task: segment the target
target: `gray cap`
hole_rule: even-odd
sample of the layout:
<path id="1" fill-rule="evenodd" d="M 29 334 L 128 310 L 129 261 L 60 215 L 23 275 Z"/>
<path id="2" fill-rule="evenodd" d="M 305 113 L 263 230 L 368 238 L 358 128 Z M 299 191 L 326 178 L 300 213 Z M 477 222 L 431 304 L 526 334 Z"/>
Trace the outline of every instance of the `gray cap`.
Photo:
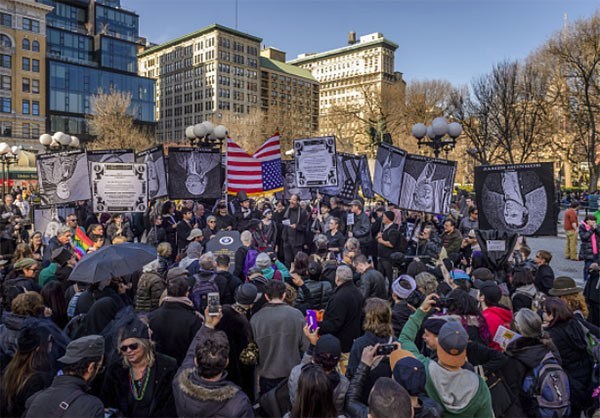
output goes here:
<path id="1" fill-rule="evenodd" d="M 196 228 L 192 229 L 188 237 L 187 238 L 188 241 L 190 241 L 198 237 L 202 237 L 203 235 L 202 231 L 200 229 Z"/>
<path id="2" fill-rule="evenodd" d="M 189 277 L 189 273 L 187 269 L 179 267 L 174 267 L 168 271 L 166 276 L 166 280 L 169 281 L 178 277 L 182 277 L 187 278 Z"/>
<path id="3" fill-rule="evenodd" d="M 270 258 L 268 254 L 264 253 L 259 253 L 255 261 L 255 266 L 256 266 L 262 269 L 265 269 L 271 266 L 272 263 Z"/>
<path id="4" fill-rule="evenodd" d="M 87 358 L 91 358 L 100 357 L 104 354 L 105 344 L 104 338 L 99 335 L 89 335 L 70 342 L 66 349 L 65 355 L 58 359 L 58 361 L 64 364 L 70 365 Z"/>
<path id="5" fill-rule="evenodd" d="M 251 305 L 257 300 L 258 296 L 258 292 L 257 288 L 254 284 L 250 283 L 244 283 L 236 288 L 235 292 L 234 297 L 237 303 L 244 305 Z"/>

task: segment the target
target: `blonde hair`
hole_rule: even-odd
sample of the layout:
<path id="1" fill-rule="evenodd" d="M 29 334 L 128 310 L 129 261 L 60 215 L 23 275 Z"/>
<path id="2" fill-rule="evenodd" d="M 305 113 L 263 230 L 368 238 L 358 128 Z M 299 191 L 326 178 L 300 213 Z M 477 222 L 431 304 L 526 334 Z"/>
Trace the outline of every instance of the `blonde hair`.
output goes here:
<path id="1" fill-rule="evenodd" d="M 13 299 L 11 305 L 11 311 L 15 314 L 25 316 L 30 316 L 37 317 L 44 309 L 42 296 L 38 293 L 33 291 L 27 291 L 24 293 L 20 294 Z"/>
<path id="2" fill-rule="evenodd" d="M 584 318 L 587 318 L 589 314 L 589 310 L 584 297 L 582 293 L 578 292 L 573 294 L 559 296 L 567 305 L 569 309 L 573 312 L 579 310 L 583 314 Z"/>
<path id="3" fill-rule="evenodd" d="M 392 312 L 390 303 L 388 301 L 378 298 L 368 298 L 364 307 L 365 313 L 365 318 L 363 324 L 364 331 L 369 331 L 378 336 L 393 336 L 392 317 Z"/>
<path id="4" fill-rule="evenodd" d="M 172 253 L 172 248 L 170 243 L 166 242 L 161 242 L 157 247 L 157 254 L 162 257 L 170 257 Z"/>
<path id="5" fill-rule="evenodd" d="M 145 339 L 133 337 L 129 338 L 120 339 L 119 348 L 125 339 L 131 339 L 140 345 L 140 348 L 144 351 L 144 355 L 147 362 L 149 368 L 152 367 L 155 361 L 154 346 L 154 342 L 148 339 Z M 122 356 L 123 363 L 123 367 L 128 369 L 131 365 L 125 356 Z"/>

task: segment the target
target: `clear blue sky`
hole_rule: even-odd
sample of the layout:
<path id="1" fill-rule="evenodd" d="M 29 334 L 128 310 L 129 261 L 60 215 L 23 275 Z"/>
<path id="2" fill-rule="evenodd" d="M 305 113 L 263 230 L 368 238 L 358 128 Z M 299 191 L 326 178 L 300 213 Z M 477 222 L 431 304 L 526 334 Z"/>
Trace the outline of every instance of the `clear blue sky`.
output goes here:
<path id="1" fill-rule="evenodd" d="M 562 30 L 564 13 L 568 14 L 569 22 L 588 17 L 600 8 L 600 2 L 594 0 L 238 0 L 238 30 L 263 38 L 263 44 L 276 47 L 287 52 L 287 59 L 291 59 L 304 52 L 319 52 L 343 46 L 347 43 L 348 31 L 355 31 L 358 36 L 378 31 L 398 45 L 395 64 L 396 70 L 403 72 L 407 81 L 418 79 L 445 79 L 457 85 L 469 83 L 473 78 L 489 71 L 494 64 L 505 59 L 522 59 L 539 46 L 554 32 Z M 158 44 L 215 23 L 235 28 L 235 0 L 122 0 L 122 7 L 137 11 L 140 15 L 140 34 Z"/>

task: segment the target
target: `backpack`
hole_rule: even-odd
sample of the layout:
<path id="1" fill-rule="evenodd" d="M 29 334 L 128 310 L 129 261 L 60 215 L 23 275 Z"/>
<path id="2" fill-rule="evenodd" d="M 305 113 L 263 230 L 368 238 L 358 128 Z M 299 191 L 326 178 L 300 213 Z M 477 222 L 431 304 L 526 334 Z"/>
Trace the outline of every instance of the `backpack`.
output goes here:
<path id="1" fill-rule="evenodd" d="M 216 283 L 215 279 L 217 275 L 218 274 L 214 273 L 209 280 L 201 279 L 198 274 L 194 274 L 194 285 L 190 294 L 190 299 L 193 303 L 195 308 L 198 312 L 203 313 L 208 304 L 207 302 L 208 294 L 214 292 L 219 293 L 219 289 Z"/>
<path id="2" fill-rule="evenodd" d="M 525 292 L 521 291 L 517 289 L 511 297 L 511 301 L 517 294 L 523 295 L 527 297 L 532 300 L 531 303 L 531 308 L 534 312 L 538 312 L 543 309 L 546 297 L 542 292 L 536 291 L 535 295 L 533 296 Z"/>
<path id="3" fill-rule="evenodd" d="M 256 249 L 249 249 L 246 256 L 242 272 L 244 278 L 247 277 L 247 274 L 250 269 L 255 266 L 256 259 L 259 253 Z"/>
<path id="4" fill-rule="evenodd" d="M 523 391 L 536 402 L 537 406 L 538 416 L 544 418 L 567 417 L 570 413 L 570 387 L 568 377 L 558 361 L 552 352 L 548 352 L 537 366 L 525 377 L 522 387 Z"/>

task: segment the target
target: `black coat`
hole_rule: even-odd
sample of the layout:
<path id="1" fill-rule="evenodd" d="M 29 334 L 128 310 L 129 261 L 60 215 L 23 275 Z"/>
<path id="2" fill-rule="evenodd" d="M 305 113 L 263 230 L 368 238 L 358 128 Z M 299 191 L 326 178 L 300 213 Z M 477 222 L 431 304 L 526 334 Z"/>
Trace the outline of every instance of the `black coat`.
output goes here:
<path id="1" fill-rule="evenodd" d="M 342 353 L 349 353 L 355 339 L 361 335 L 361 320 L 362 314 L 363 298 L 360 292 L 350 280 L 337 287 L 325 310 L 323 321 L 319 323 L 320 330 L 319 331 L 320 335 L 332 334 L 340 340 Z"/>
<path id="2" fill-rule="evenodd" d="M 227 271 L 219 271 L 216 277 L 215 276 L 215 281 L 219 289 L 220 297 L 220 304 L 222 305 L 235 303 L 234 295 L 237 287 L 242 284 L 242 281 L 237 277 Z"/>
<path id="3" fill-rule="evenodd" d="M 289 220 L 291 225 L 295 224 L 297 229 L 293 229 L 289 226 L 283 226 L 282 237 L 283 246 L 300 247 L 305 244 L 305 231 L 307 227 L 308 219 L 308 215 L 306 211 L 299 206 L 295 208 L 288 207 L 285 211 L 283 219 L 285 220 Z"/>
<path id="4" fill-rule="evenodd" d="M 108 366 L 104 379 L 101 392 L 101 398 L 106 407 L 118 408 L 126 416 L 167 417 L 176 415 L 175 407 L 171 384 L 177 370 L 177 365 L 175 359 L 159 353 L 155 353 L 155 362 L 150 371 L 150 381 L 148 385 L 152 393 L 147 392 L 143 399 L 139 401 L 134 400 L 130 387 L 129 368 L 124 368 L 120 358 Z"/>
<path id="5" fill-rule="evenodd" d="M 597 225 L 595 229 L 586 229 L 584 225 L 580 224 L 578 230 L 580 241 L 580 248 L 579 255 L 580 259 L 587 260 L 591 260 L 598 261 L 600 256 L 600 252 L 596 254 L 593 254 L 592 237 L 595 233 L 596 242 L 598 247 L 600 247 L 600 225 Z"/>
<path id="6" fill-rule="evenodd" d="M 554 273 L 552 269 L 549 265 L 545 264 L 539 266 L 535 276 L 534 283 L 538 291 L 547 294 L 549 290 L 553 287 L 554 279 Z"/>
<path id="7" fill-rule="evenodd" d="M 189 236 L 192 229 L 192 225 L 182 219 L 177 225 L 176 230 L 177 249 L 178 253 L 183 252 L 186 248 L 189 242 L 186 238 Z"/>
<path id="8" fill-rule="evenodd" d="M 318 310 L 325 309 L 332 295 L 333 290 L 330 282 L 324 281 L 306 280 L 303 286 L 298 289 L 298 295 L 294 305 L 305 314 L 306 309 L 311 309 Z"/>
<path id="9" fill-rule="evenodd" d="M 405 300 L 395 303 L 392 307 L 392 324 L 394 332 L 394 335 L 399 336 L 402 329 L 408 320 L 408 319 L 415 311 L 415 309 L 411 308 Z"/>
<path id="10" fill-rule="evenodd" d="M 359 288 L 363 298 L 365 300 L 372 297 L 380 298 L 386 300 L 388 297 L 388 293 L 389 285 L 382 273 L 373 268 L 369 268 L 361 275 Z"/>
<path id="11" fill-rule="evenodd" d="M 194 307 L 180 302 L 169 302 L 165 301 L 159 308 L 148 315 L 150 329 L 152 329 L 152 338 L 156 343 L 156 351 L 172 357 L 177 361 L 177 364 L 181 364 L 184 358 L 188 347 L 202 324 L 200 317 L 196 313 Z"/>

